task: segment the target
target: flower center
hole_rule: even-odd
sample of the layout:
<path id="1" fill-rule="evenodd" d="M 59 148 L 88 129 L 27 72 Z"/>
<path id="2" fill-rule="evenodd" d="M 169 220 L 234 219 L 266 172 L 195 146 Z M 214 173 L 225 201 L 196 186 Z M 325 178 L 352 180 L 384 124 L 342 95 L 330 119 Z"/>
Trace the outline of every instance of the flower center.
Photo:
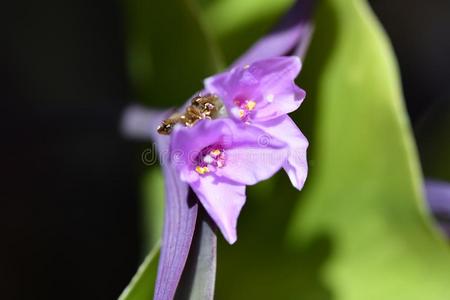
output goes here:
<path id="1" fill-rule="evenodd" d="M 202 175 L 206 173 L 213 172 L 218 168 L 222 168 L 225 164 L 225 153 L 223 147 L 218 145 L 214 145 L 206 147 L 202 150 L 196 158 L 196 164 L 195 171 Z"/>
<path id="2" fill-rule="evenodd" d="M 255 109 L 256 105 L 256 102 L 252 100 L 241 100 L 235 99 L 237 100 L 234 100 L 235 107 L 232 109 L 232 113 L 237 117 L 243 121 L 248 122 L 251 112 Z"/>

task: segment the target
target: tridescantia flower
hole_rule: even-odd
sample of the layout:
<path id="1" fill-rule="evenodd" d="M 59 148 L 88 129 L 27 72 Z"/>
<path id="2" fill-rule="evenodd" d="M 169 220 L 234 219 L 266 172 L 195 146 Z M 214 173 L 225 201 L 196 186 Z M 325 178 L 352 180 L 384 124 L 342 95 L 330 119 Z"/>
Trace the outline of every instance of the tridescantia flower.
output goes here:
<path id="1" fill-rule="evenodd" d="M 305 181 L 307 171 L 306 156 L 307 140 L 287 114 L 298 108 L 306 94 L 293 82 L 300 70 L 300 60 L 295 57 L 277 57 L 259 61 L 247 66 L 234 68 L 229 71 L 210 78 L 205 81 L 207 96 L 202 97 L 211 108 L 215 107 L 210 100 L 219 101 L 224 104 L 228 113 L 218 114 L 215 118 L 211 118 L 208 110 L 194 101 L 193 106 L 188 108 L 184 115 L 177 116 L 185 126 L 175 128 L 171 140 L 171 152 L 172 162 L 180 173 L 180 178 L 190 185 L 209 214 L 221 230 L 228 242 L 234 243 L 236 239 L 236 226 L 238 215 L 245 201 L 245 186 L 267 179 L 283 167 L 287 172 L 294 186 L 300 189 Z M 195 116 L 195 122 L 185 122 L 191 118 Z M 192 116 L 188 109 L 194 110 Z"/>

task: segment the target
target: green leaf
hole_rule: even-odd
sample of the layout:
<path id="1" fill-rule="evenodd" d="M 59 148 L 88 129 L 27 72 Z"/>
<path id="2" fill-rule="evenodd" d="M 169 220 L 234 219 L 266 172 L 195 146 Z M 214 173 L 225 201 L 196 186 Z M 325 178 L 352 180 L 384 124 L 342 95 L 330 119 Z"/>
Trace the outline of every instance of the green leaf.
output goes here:
<path id="1" fill-rule="evenodd" d="M 159 241 L 154 247 L 152 251 L 148 254 L 144 261 L 140 266 L 136 273 L 129 284 L 118 298 L 120 300 L 139 300 L 152 299 L 153 295 L 155 281 L 157 272 L 159 251 L 160 247 Z"/>
<path id="2" fill-rule="evenodd" d="M 248 201 L 239 221 L 239 240 L 235 246 L 220 244 L 216 299 L 338 299 L 342 300 L 379 299 L 411 300 L 446 299 L 450 293 L 450 255 L 448 246 L 433 226 L 422 196 L 422 180 L 415 147 L 403 102 L 397 67 L 389 43 L 366 2 L 361 0 L 328 0 L 320 2 L 317 13 L 315 34 L 298 83 L 307 90 L 307 99 L 294 118 L 310 140 L 309 162 L 310 172 L 304 191 L 299 193 L 290 188 L 285 174 L 279 175 L 269 182 L 249 188 Z"/>

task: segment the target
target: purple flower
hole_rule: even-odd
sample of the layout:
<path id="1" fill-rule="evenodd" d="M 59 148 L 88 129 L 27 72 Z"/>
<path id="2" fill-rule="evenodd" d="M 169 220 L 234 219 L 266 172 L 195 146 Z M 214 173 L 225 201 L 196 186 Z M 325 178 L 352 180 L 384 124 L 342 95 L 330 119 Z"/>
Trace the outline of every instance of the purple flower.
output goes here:
<path id="1" fill-rule="evenodd" d="M 307 141 L 295 124 L 287 115 L 299 107 L 306 94 L 293 82 L 300 70 L 300 60 L 295 57 L 278 57 L 255 62 L 250 66 L 236 67 L 229 71 L 207 79 L 205 83 L 207 92 L 217 96 L 226 108 L 227 112 L 216 119 L 201 120 L 188 127 L 177 126 L 172 135 L 170 150 L 173 164 L 178 171 L 181 179 L 189 184 L 209 214 L 218 226 L 229 243 L 234 243 L 237 237 L 236 230 L 237 219 L 241 209 L 245 202 L 245 187 L 269 178 L 283 167 L 287 172 L 294 186 L 301 190 L 305 180 L 307 171 L 306 155 Z"/>

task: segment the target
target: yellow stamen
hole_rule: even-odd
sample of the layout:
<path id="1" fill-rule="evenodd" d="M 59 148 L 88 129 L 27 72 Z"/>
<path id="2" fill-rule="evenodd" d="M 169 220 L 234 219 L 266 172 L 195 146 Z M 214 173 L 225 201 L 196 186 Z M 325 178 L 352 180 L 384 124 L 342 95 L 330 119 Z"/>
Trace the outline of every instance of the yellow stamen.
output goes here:
<path id="1" fill-rule="evenodd" d="M 209 171 L 208 167 L 204 166 L 206 167 L 197 166 L 195 169 L 196 172 L 202 175 L 208 172 L 209 172 Z"/>
<path id="2" fill-rule="evenodd" d="M 247 110 L 251 111 L 252 110 L 255 108 L 256 104 L 256 102 L 252 100 L 248 100 L 250 101 L 247 101 L 245 107 L 246 105 Z"/>
<path id="3" fill-rule="evenodd" d="M 239 112 L 239 117 L 242 118 L 245 116 L 245 111 L 242 109 L 240 109 Z"/>
<path id="4" fill-rule="evenodd" d="M 222 153 L 221 152 L 219 149 L 215 149 L 210 152 L 212 155 L 217 157 L 218 156 Z"/>

